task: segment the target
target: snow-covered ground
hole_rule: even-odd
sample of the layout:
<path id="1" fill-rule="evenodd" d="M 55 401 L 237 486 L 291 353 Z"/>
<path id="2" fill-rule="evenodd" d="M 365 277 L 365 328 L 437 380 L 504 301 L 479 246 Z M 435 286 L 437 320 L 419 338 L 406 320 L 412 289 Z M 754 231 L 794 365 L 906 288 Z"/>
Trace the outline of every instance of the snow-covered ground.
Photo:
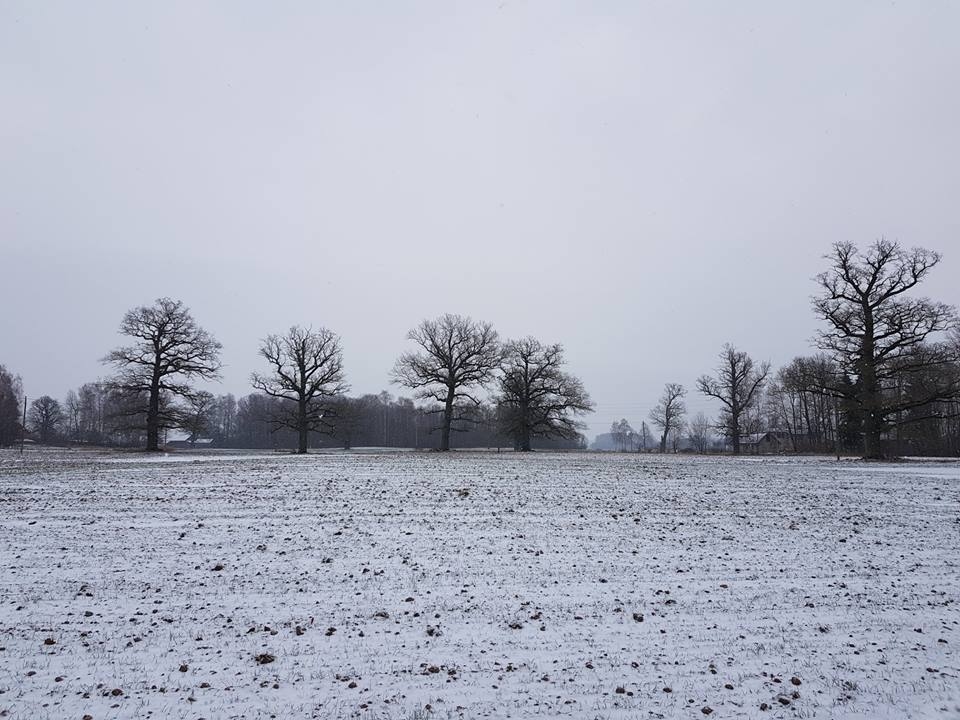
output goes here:
<path id="1" fill-rule="evenodd" d="M 960 466 L 954 463 L 871 464 L 804 459 L 744 459 L 575 454 L 417 453 L 330 453 L 301 457 L 278 455 L 148 456 L 30 449 L 24 457 L 0 451 L 0 716 L 7 718 L 398 718 L 853 718 L 960 717 Z"/>

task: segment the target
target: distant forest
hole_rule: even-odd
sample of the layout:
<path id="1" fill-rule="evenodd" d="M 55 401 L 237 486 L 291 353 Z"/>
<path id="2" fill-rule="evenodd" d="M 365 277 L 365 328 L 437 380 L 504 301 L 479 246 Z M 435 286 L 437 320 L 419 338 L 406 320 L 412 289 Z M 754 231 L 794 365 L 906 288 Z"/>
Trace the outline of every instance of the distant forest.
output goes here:
<path id="1" fill-rule="evenodd" d="M 406 398 L 397 398 L 384 392 L 358 397 L 340 397 L 330 403 L 332 429 L 310 430 L 308 437 L 308 448 L 382 447 L 420 449 L 436 448 L 438 437 L 436 414 Z M 298 431 L 277 424 L 276 419 L 285 415 L 285 401 L 257 392 L 237 399 L 231 394 L 209 397 L 196 416 L 182 420 L 168 430 L 167 437 L 186 436 L 177 446 L 207 447 L 242 449 L 296 449 L 298 441 Z M 143 447 L 146 441 L 145 421 L 133 422 L 123 411 L 121 398 L 107 382 L 93 382 L 69 392 L 64 402 L 57 402 L 49 414 L 56 419 L 47 435 L 43 437 L 44 424 L 32 405 L 28 409 L 29 437 L 46 443 L 130 447 Z M 471 409 L 472 417 L 457 424 L 451 440 L 453 448 L 513 448 L 512 440 L 497 430 L 495 414 L 489 404 Z M 574 449 L 586 447 L 585 440 L 579 437 L 572 439 L 538 438 L 534 447 L 540 449 Z M 18 425 L 8 437 L 8 444 L 20 439 Z"/>
<path id="2" fill-rule="evenodd" d="M 420 322 L 407 336 L 414 349 L 400 354 L 392 370 L 392 383 L 410 391 L 413 399 L 386 393 L 349 397 L 339 337 L 327 328 L 292 327 L 284 333 L 263 338 L 258 352 L 263 369 L 250 375 L 254 392 L 241 398 L 195 390 L 196 382 L 219 380 L 221 346 L 180 301 L 160 297 L 153 305 L 128 310 L 119 329 L 132 343 L 112 350 L 102 360 L 115 374 L 69 392 L 62 402 L 44 394 L 25 407 L 20 378 L 0 364 L 0 447 L 25 438 L 48 444 L 109 445 L 159 450 L 173 433 L 187 438 L 184 444 L 226 448 L 279 448 L 362 447 L 437 448 L 586 449 L 582 418 L 595 407 L 580 379 L 567 371 L 562 347 L 530 337 L 503 341 L 490 324 L 451 314 Z M 614 423 L 596 447 L 627 452 L 759 452 L 860 454 L 871 460 L 901 455 L 960 456 L 960 331 L 955 307 L 915 295 L 915 289 L 941 261 L 939 253 L 880 239 L 863 250 L 851 243 L 836 243 L 826 257 L 829 268 L 817 276 L 812 307 L 823 326 L 816 339 L 816 354 L 796 358 L 777 371 L 729 343 L 721 349 L 713 370 L 697 379 L 695 391 L 716 401 L 718 417 L 687 416 L 684 385 L 668 381 L 653 410 L 635 426 L 626 418 Z"/>

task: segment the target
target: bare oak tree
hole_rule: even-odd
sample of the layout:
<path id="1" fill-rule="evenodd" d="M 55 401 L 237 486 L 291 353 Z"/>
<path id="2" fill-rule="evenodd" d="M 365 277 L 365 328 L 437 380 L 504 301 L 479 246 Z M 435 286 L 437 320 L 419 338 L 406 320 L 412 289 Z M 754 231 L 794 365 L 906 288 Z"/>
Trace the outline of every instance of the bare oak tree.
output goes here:
<path id="1" fill-rule="evenodd" d="M 497 334 L 489 323 L 477 322 L 459 315 L 446 314 L 434 320 L 425 320 L 406 336 L 420 347 L 418 351 L 404 353 L 397 361 L 393 370 L 393 382 L 415 390 L 417 398 L 435 401 L 442 406 L 441 434 L 439 450 L 446 451 L 450 449 L 450 436 L 454 421 L 461 419 L 456 412 L 463 400 L 476 406 L 481 403 L 475 392 L 491 380 L 500 361 L 501 353 Z"/>
<path id="2" fill-rule="evenodd" d="M 30 427 L 37 435 L 40 442 L 45 444 L 56 439 L 65 418 L 60 403 L 55 399 L 45 394 L 31 403 L 28 417 Z"/>
<path id="3" fill-rule="evenodd" d="M 576 417 L 593 411 L 593 404 L 581 381 L 561 369 L 564 364 L 563 349 L 559 344 L 545 345 L 533 337 L 507 342 L 503 349 L 498 403 L 501 429 L 513 439 L 517 450 L 530 452 L 532 437 L 576 438 L 584 426 Z"/>
<path id="4" fill-rule="evenodd" d="M 731 439 L 734 455 L 739 455 L 741 448 L 742 420 L 744 415 L 755 403 L 770 371 L 770 362 L 762 362 L 758 368 L 748 354 L 738 350 L 730 344 L 726 344 L 720 354 L 720 361 L 717 367 L 717 378 L 704 375 L 697 380 L 698 391 L 705 395 L 719 400 L 723 406 L 718 427 Z"/>
<path id="5" fill-rule="evenodd" d="M 924 298 L 907 298 L 907 293 L 920 283 L 941 260 L 939 253 L 920 248 L 906 250 L 897 243 L 881 239 L 862 252 L 851 242 L 836 243 L 827 258 L 832 266 L 815 278 L 822 292 L 812 300 L 814 311 L 829 327 L 817 335 L 817 346 L 830 352 L 841 368 L 853 378 L 853 384 L 834 383 L 833 389 L 856 404 L 862 413 L 865 458 L 882 458 L 881 436 L 895 424 L 897 415 L 933 402 L 957 397 L 960 389 L 949 373 L 936 373 L 942 381 L 927 383 L 917 392 L 904 396 L 893 389 L 907 375 L 945 367 L 957 360 L 957 353 L 949 343 L 928 343 L 927 338 L 955 326 L 956 308 Z"/>
<path id="6" fill-rule="evenodd" d="M 175 427 L 183 417 L 170 400 L 177 397 L 189 399 L 195 393 L 187 382 L 193 379 L 213 380 L 219 377 L 221 344 L 197 324 L 183 302 L 161 297 L 151 306 L 142 306 L 128 311 L 121 322 L 120 332 L 135 339 L 135 344 L 113 350 L 102 360 L 119 368 L 119 374 L 110 381 L 111 388 L 125 398 L 125 415 L 144 417 L 148 451 L 159 450 L 160 427 Z"/>
<path id="7" fill-rule="evenodd" d="M 343 370 L 342 351 L 339 336 L 325 328 L 313 329 L 294 326 L 284 335 L 270 335 L 262 341 L 259 353 L 270 365 L 270 373 L 266 375 L 255 373 L 251 377 L 253 386 L 272 397 L 287 401 L 284 405 L 289 409 L 274 419 L 275 425 L 294 429 L 298 435 L 298 454 L 307 453 L 309 431 L 330 432 L 333 426 L 328 416 L 331 410 L 329 399 L 343 394 L 348 388 Z"/>
<path id="8" fill-rule="evenodd" d="M 679 430 L 684 421 L 683 418 L 686 412 L 686 407 L 683 399 L 687 392 L 682 385 L 675 383 L 669 383 L 665 385 L 664 390 L 657 404 L 651 411 L 649 417 L 656 426 L 661 429 L 660 450 L 661 454 L 666 452 L 668 439 L 672 434 Z"/>

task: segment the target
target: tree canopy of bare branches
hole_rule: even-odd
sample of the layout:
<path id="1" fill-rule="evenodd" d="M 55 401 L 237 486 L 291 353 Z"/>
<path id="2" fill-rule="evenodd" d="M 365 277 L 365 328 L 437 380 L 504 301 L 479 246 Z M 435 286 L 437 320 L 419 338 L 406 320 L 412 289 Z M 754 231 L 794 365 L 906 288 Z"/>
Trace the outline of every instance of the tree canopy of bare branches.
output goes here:
<path id="1" fill-rule="evenodd" d="M 171 400 L 177 397 L 189 399 L 194 391 L 188 383 L 194 379 L 219 379 L 221 344 L 197 324 L 183 302 L 160 297 L 152 306 L 142 306 L 128 311 L 121 322 L 120 332 L 137 340 L 134 344 L 111 351 L 102 361 L 118 368 L 119 372 L 111 381 L 111 387 L 124 397 L 124 414 L 131 418 L 144 417 L 148 451 L 159 450 L 159 432 L 162 427 L 176 427 L 182 419 L 181 413 Z"/>
<path id="2" fill-rule="evenodd" d="M 217 400 L 212 393 L 205 391 L 193 393 L 188 401 L 188 405 L 183 410 L 183 418 L 180 426 L 183 431 L 187 432 L 189 442 L 193 444 L 211 430 Z"/>
<path id="3" fill-rule="evenodd" d="M 450 437 L 454 422 L 465 416 L 456 410 L 464 403 L 479 405 L 481 400 L 475 393 L 492 379 L 501 359 L 501 351 L 497 334 L 489 323 L 475 322 L 471 318 L 452 314 L 446 314 L 434 320 L 424 320 L 406 336 L 418 346 L 419 350 L 402 354 L 393 368 L 393 382 L 414 390 L 418 398 L 433 401 L 441 405 L 440 441 L 439 450 L 446 451 L 450 449 Z"/>
<path id="4" fill-rule="evenodd" d="M 702 454 L 706 452 L 709 446 L 711 437 L 711 430 L 714 422 L 701 411 L 691 418 L 688 425 L 688 438 L 695 451 Z"/>
<path id="5" fill-rule="evenodd" d="M 881 443 L 882 434 L 896 424 L 898 415 L 939 400 L 957 398 L 960 389 L 953 374 L 944 372 L 932 374 L 925 371 L 945 367 L 957 361 L 957 350 L 948 342 L 930 343 L 928 339 L 956 325 L 956 310 L 951 306 L 924 298 L 908 297 L 908 293 L 924 280 L 942 258 L 938 253 L 921 248 L 906 250 L 897 243 L 881 239 L 862 252 L 851 242 L 836 243 L 827 258 L 831 267 L 816 277 L 821 293 L 813 298 L 814 311 L 828 326 L 817 334 L 817 345 L 832 354 L 840 368 L 855 381 L 849 384 L 833 383 L 833 390 L 856 403 L 861 411 L 865 458 L 880 458 L 884 455 Z M 901 392 L 905 378 L 922 376 L 931 378 L 908 394 Z"/>
<path id="6" fill-rule="evenodd" d="M 56 439 L 59 433 L 65 418 L 59 401 L 48 395 L 44 395 L 30 403 L 29 420 L 30 427 L 37 435 L 40 442 L 46 444 Z"/>
<path id="7" fill-rule="evenodd" d="M 329 417 L 331 410 L 330 399 L 343 394 L 348 388 L 345 380 L 340 339 L 336 334 L 325 328 L 314 329 L 292 326 L 285 335 L 270 335 L 262 341 L 259 353 L 270 365 L 269 375 L 254 373 L 251 378 L 253 386 L 272 397 L 284 400 L 285 409 L 274 421 L 276 425 L 293 429 L 298 433 L 298 453 L 307 453 L 309 431 L 330 432 L 333 427 Z"/>
<path id="8" fill-rule="evenodd" d="M 629 421 L 624 418 L 618 421 L 614 421 L 611 425 L 610 434 L 616 450 L 622 452 L 630 450 L 633 443 L 638 440 L 637 435 Z"/>
<path id="9" fill-rule="evenodd" d="M 584 425 L 576 418 L 593 411 L 593 404 L 581 381 L 562 370 L 564 364 L 563 349 L 559 344 L 545 345 L 535 338 L 529 337 L 505 343 L 500 368 L 498 408 L 501 429 L 514 440 L 516 450 L 530 451 L 532 438 L 545 437 L 576 438 Z"/>
<path id="10" fill-rule="evenodd" d="M 838 395 L 829 389 L 841 378 L 841 371 L 831 357 L 821 353 L 811 357 L 797 357 L 778 371 L 767 389 L 768 409 L 777 426 L 789 433 L 794 451 L 811 451 L 826 452 L 836 449 L 841 442 L 839 417 L 841 408 Z"/>
<path id="11" fill-rule="evenodd" d="M 661 429 L 660 453 L 665 453 L 667 448 L 667 441 L 671 434 L 679 430 L 683 423 L 683 419 L 686 412 L 686 407 L 684 401 L 686 390 L 682 385 L 675 383 L 669 383 L 665 385 L 664 390 L 657 404 L 651 411 L 649 416 L 654 425 Z"/>
<path id="12" fill-rule="evenodd" d="M 731 441 L 734 455 L 739 455 L 741 450 L 742 418 L 757 400 L 770 371 L 770 364 L 766 361 L 756 367 L 753 359 L 746 353 L 729 344 L 725 344 L 720 354 L 716 378 L 706 375 L 701 376 L 697 381 L 698 391 L 705 395 L 719 400 L 723 404 L 719 426 Z"/>

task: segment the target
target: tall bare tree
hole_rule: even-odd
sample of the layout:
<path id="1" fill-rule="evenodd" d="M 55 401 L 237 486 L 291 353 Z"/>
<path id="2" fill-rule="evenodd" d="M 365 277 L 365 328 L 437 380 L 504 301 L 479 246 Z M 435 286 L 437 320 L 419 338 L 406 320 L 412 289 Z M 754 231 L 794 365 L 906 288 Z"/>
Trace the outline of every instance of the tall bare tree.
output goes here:
<path id="1" fill-rule="evenodd" d="M 716 378 L 706 375 L 701 376 L 697 381 L 698 391 L 705 395 L 719 400 L 723 406 L 718 427 L 730 438 L 735 456 L 741 452 L 741 435 L 743 431 L 743 420 L 745 415 L 759 398 L 760 393 L 770 371 L 770 362 L 764 362 L 757 366 L 747 353 L 738 350 L 730 344 L 725 344 L 720 354 Z"/>
<path id="2" fill-rule="evenodd" d="M 656 426 L 661 429 L 660 450 L 661 454 L 666 452 L 668 439 L 672 433 L 679 430 L 684 421 L 683 419 L 686 412 L 686 407 L 684 401 L 686 390 L 682 385 L 675 383 L 669 383 L 665 385 L 664 390 L 657 404 L 651 411 L 649 417 Z"/>
<path id="3" fill-rule="evenodd" d="M 710 443 L 711 429 L 714 422 L 701 411 L 692 417 L 688 425 L 688 436 L 691 443 L 695 450 L 699 453 L 705 453 Z"/>
<path id="4" fill-rule="evenodd" d="M 339 336 L 326 328 L 312 329 L 293 325 L 285 335 L 270 335 L 262 341 L 259 353 L 269 364 L 271 372 L 267 375 L 256 373 L 252 375 L 252 385 L 268 395 L 285 401 L 286 410 L 274 420 L 275 425 L 293 429 L 298 435 L 298 454 L 307 453 L 308 438 L 310 431 L 331 432 L 333 427 L 329 415 L 331 411 L 330 399 L 343 394 L 348 389 L 343 369 L 342 350 Z"/>
<path id="5" fill-rule="evenodd" d="M 648 425 L 645 421 L 641 421 L 641 429 L 639 433 L 637 433 L 637 453 L 642 452 L 646 453 L 648 445 L 652 442 L 652 440 Z"/>
<path id="6" fill-rule="evenodd" d="M 118 368 L 119 374 L 110 381 L 111 387 L 124 396 L 125 415 L 144 418 L 147 451 L 158 451 L 161 427 L 175 427 L 182 417 L 172 400 L 176 398 L 190 399 L 194 392 L 188 382 L 195 379 L 211 380 L 219 378 L 221 344 L 197 324 L 183 302 L 161 297 L 151 306 L 142 306 L 128 311 L 121 322 L 120 332 L 135 339 L 135 344 L 113 350 L 102 360 Z"/>
<path id="7" fill-rule="evenodd" d="M 96 382 L 85 384 L 79 388 L 78 395 L 80 406 L 79 436 L 81 441 L 87 443 L 97 443 L 105 441 L 107 433 L 106 420 L 109 389 L 105 383 Z"/>
<path id="8" fill-rule="evenodd" d="M 30 428 L 36 433 L 41 443 L 45 444 L 57 438 L 65 418 L 60 404 L 57 400 L 45 394 L 31 403 L 28 418 Z"/>
<path id="9" fill-rule="evenodd" d="M 924 280 L 942 258 L 938 253 L 921 248 L 905 249 L 895 242 L 880 239 L 862 252 L 851 242 L 836 243 L 826 257 L 831 267 L 815 278 L 822 292 L 812 300 L 814 311 L 829 327 L 817 335 L 817 346 L 830 352 L 839 365 L 856 381 L 845 390 L 838 382 L 834 387 L 843 396 L 854 401 L 862 412 L 865 457 L 875 459 L 883 457 L 882 434 L 896 425 L 898 415 L 938 400 L 955 398 L 960 390 L 949 373 L 936 373 L 944 382 L 925 383 L 923 388 L 907 396 L 892 390 L 906 375 L 946 367 L 956 361 L 956 351 L 948 342 L 928 343 L 928 339 L 955 326 L 956 310 L 951 306 L 924 298 L 907 297 L 908 293 Z"/>
<path id="10" fill-rule="evenodd" d="M 63 408 L 68 437 L 71 441 L 76 442 L 80 440 L 80 423 L 82 415 L 82 406 L 78 394 L 73 390 L 69 390 L 65 397 Z"/>
<path id="11" fill-rule="evenodd" d="M 499 405 L 501 429 L 515 441 L 515 449 L 530 452 L 532 437 L 576 438 L 584 426 L 577 417 L 593 411 L 593 404 L 581 381 L 562 370 L 564 364 L 563 349 L 559 344 L 545 345 L 535 338 L 529 337 L 505 343 L 501 365 Z"/>
<path id="12" fill-rule="evenodd" d="M 882 458 L 881 435 L 898 423 L 897 415 L 936 401 L 955 398 L 960 390 L 947 373 L 937 373 L 945 382 L 925 383 L 922 389 L 907 396 L 893 390 L 895 385 L 902 385 L 905 376 L 944 368 L 957 361 L 957 352 L 948 342 L 928 343 L 927 339 L 955 327 L 957 318 L 955 307 L 927 299 L 906 296 L 940 263 L 940 254 L 923 248 L 903 249 L 899 243 L 881 239 L 862 252 L 851 242 L 838 242 L 826 257 L 831 267 L 816 278 L 822 292 L 812 300 L 814 312 L 829 326 L 817 335 L 817 346 L 830 352 L 840 366 L 855 381 L 845 389 L 838 383 L 833 386 L 844 397 L 856 403 L 862 413 L 864 457 Z"/>
<path id="13" fill-rule="evenodd" d="M 468 317 L 446 314 L 434 320 L 424 320 L 406 336 L 418 346 L 420 350 L 404 353 L 397 361 L 393 370 L 393 382 L 415 390 L 417 398 L 431 400 L 441 405 L 441 434 L 439 451 L 447 451 L 450 447 L 450 437 L 454 422 L 464 415 L 456 410 L 465 402 L 477 406 L 482 402 L 475 393 L 492 379 L 501 359 L 501 352 L 497 334 L 489 323 L 475 322 Z"/>

